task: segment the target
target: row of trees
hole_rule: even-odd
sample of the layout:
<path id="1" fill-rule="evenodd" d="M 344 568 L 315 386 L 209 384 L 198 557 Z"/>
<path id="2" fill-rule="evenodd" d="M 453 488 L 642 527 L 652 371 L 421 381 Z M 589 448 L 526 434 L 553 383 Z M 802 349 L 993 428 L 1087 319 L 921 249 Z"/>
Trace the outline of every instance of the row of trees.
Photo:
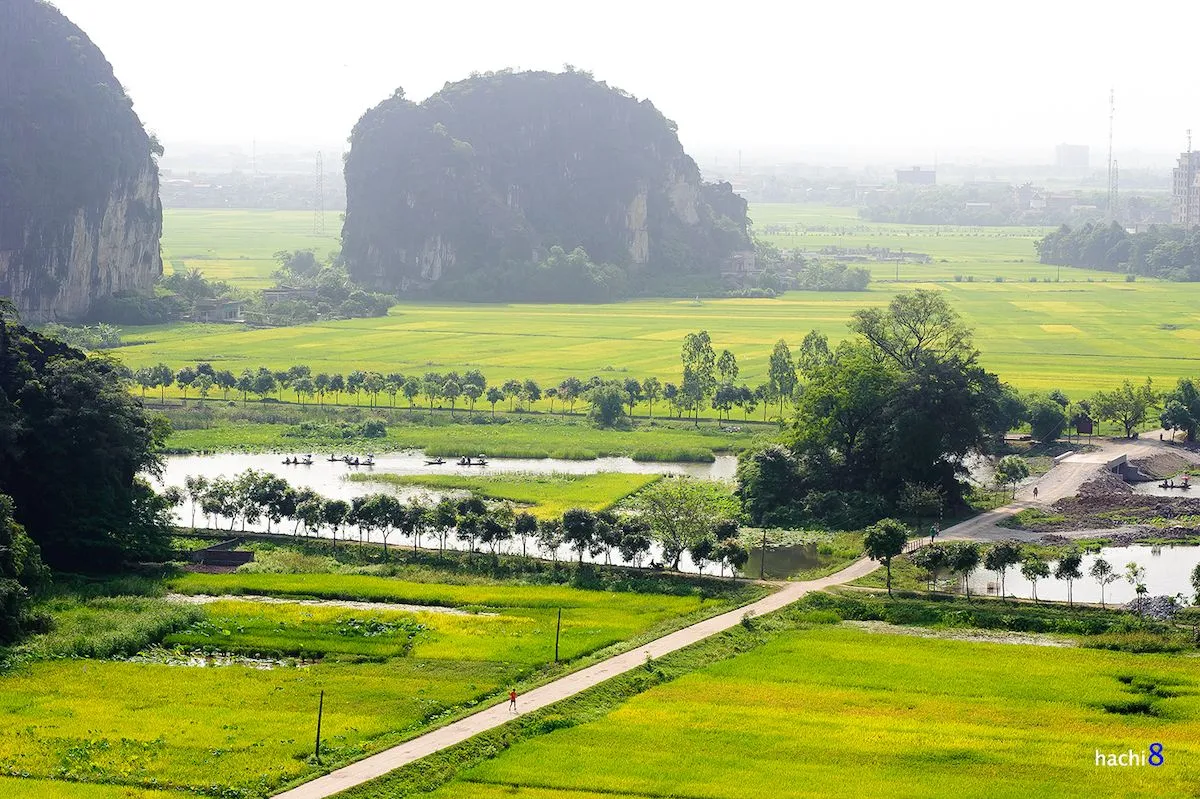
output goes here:
<path id="1" fill-rule="evenodd" d="M 1126 437 L 1130 437 L 1151 418 L 1154 411 L 1159 410 L 1157 420 L 1164 428 L 1185 433 L 1188 441 L 1194 441 L 1200 421 L 1200 390 L 1192 378 L 1180 379 L 1173 390 L 1160 392 L 1155 389 L 1150 378 L 1139 385 L 1127 380 L 1113 390 L 1096 392 L 1092 397 L 1073 401 L 1059 389 L 1044 395 L 1033 395 L 1027 399 L 1021 421 L 1029 423 L 1033 439 L 1047 443 L 1054 441 L 1066 431 L 1077 430 L 1092 422 L 1107 421 L 1120 426 Z"/>
<path id="2" fill-rule="evenodd" d="M 962 579 L 966 596 L 970 598 L 970 576 L 981 566 L 998 574 L 1001 584 L 1000 597 L 1007 596 L 1005 581 L 1009 568 L 1019 567 L 1020 573 L 1031 584 L 1031 598 L 1037 602 L 1037 582 L 1051 577 L 1067 582 L 1069 604 L 1073 604 L 1073 582 L 1084 577 L 1081 567 L 1083 555 L 1078 549 L 1069 549 L 1053 565 L 1033 550 L 1025 551 L 1015 542 L 999 542 L 983 552 L 977 542 L 951 542 L 944 545 L 932 544 L 913 551 L 907 559 L 922 571 L 931 591 L 945 574 Z M 885 564 L 887 589 L 890 597 L 892 591 L 891 562 L 903 552 L 908 542 L 908 528 L 895 519 L 883 519 L 867 529 L 864 546 L 869 557 Z M 1145 568 L 1134 562 L 1128 562 L 1123 573 L 1118 574 L 1107 560 L 1096 558 L 1087 573 L 1100 587 L 1102 608 L 1105 604 L 1105 590 L 1108 585 L 1123 577 L 1135 590 L 1140 615 L 1142 598 L 1148 591 L 1145 581 Z M 1193 574 L 1193 583 L 1200 596 L 1200 565 Z"/>
<path id="3" fill-rule="evenodd" d="M 1146 230 L 1131 234 L 1119 223 L 1113 222 L 1107 225 L 1089 223 L 1073 229 L 1065 224 L 1036 243 L 1040 259 L 1043 263 L 1076 266 L 1179 281 L 1200 281 L 1200 232 L 1190 232 L 1179 226 L 1152 225 Z"/>
<path id="4" fill-rule="evenodd" d="M 615 552 L 625 561 L 640 567 L 654 544 L 660 545 L 665 564 L 677 569 L 684 553 L 688 553 L 700 571 L 713 564 L 736 571 L 748 560 L 748 551 L 738 538 L 739 526 L 710 487 L 682 478 L 662 481 L 636 497 L 633 512 L 621 513 L 572 508 L 558 518 L 540 519 L 507 503 L 488 503 L 477 497 L 430 502 L 417 498 L 404 503 L 390 493 L 376 493 L 345 500 L 325 498 L 308 488 L 295 488 L 278 476 L 252 469 L 231 478 L 187 477 L 184 488 L 167 490 L 166 496 L 177 505 L 186 497 L 191 503 L 193 529 L 197 511 L 212 520 L 225 519 L 229 530 L 266 521 L 267 531 L 280 532 L 285 521 L 292 525 L 292 535 L 320 535 L 327 530 L 336 541 L 356 530 L 360 541 L 379 538 L 385 551 L 394 533 L 411 540 L 415 550 L 425 536 L 432 536 L 443 551 L 453 536 L 472 552 L 481 544 L 496 553 L 509 542 L 519 540 L 521 555 L 527 555 L 530 543 L 546 556 L 555 559 L 564 545 L 574 551 L 582 563 L 585 554 L 611 563 Z"/>
<path id="5" fill-rule="evenodd" d="M 132 377 L 143 393 L 157 389 L 163 402 L 166 389 L 177 386 L 186 402 L 191 392 L 205 400 L 218 391 L 226 401 L 232 392 L 245 402 L 251 396 L 282 401 L 284 391 L 290 391 L 299 402 L 339 403 L 344 394 L 377 408 L 382 401 L 394 407 L 401 397 L 412 410 L 420 403 L 429 409 L 448 405 L 452 413 L 462 404 L 473 412 L 481 401 L 495 414 L 498 404 L 511 412 L 545 400 L 551 412 L 574 413 L 580 400 L 588 404 L 589 413 L 607 425 L 644 403 L 651 418 L 657 403 L 666 404 L 670 414 L 680 418 L 686 413 L 696 417 L 707 407 L 717 411 L 718 419 L 728 419 L 736 407 L 748 418 L 761 404 L 766 421 L 768 411 L 777 407 L 781 415 L 787 402 L 792 402 L 799 385 L 797 367 L 786 341 L 780 339 L 771 352 L 767 380 L 753 388 L 738 379 L 740 371 L 736 356 L 727 348 L 717 355 L 707 330 L 687 335 L 681 354 L 683 370 L 680 383 L 662 382 L 657 377 L 613 379 L 567 377 L 554 386 L 543 386 L 533 379 L 511 379 L 493 386 L 479 370 L 411 375 L 354 370 L 347 374 L 313 373 L 308 365 L 295 365 L 287 369 L 246 369 L 238 374 L 203 363 L 174 370 L 164 363 L 137 369 Z"/>

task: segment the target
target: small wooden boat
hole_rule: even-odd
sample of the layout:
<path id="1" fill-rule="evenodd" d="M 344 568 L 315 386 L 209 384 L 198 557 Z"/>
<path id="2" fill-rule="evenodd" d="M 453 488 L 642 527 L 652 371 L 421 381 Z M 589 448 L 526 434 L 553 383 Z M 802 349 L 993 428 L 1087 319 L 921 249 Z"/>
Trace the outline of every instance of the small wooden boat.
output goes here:
<path id="1" fill-rule="evenodd" d="M 438 465 L 444 465 L 446 461 L 442 457 L 438 457 L 433 459 L 425 459 L 424 463 L 431 466 Z"/>

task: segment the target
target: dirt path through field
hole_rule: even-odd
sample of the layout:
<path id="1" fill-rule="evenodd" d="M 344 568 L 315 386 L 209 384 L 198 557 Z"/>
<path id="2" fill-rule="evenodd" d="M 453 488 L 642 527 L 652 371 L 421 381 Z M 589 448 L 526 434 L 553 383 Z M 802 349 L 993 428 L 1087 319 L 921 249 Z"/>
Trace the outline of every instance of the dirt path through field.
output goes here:
<path id="1" fill-rule="evenodd" d="M 1177 453 L 1193 461 L 1198 460 L 1194 454 L 1160 440 L 1158 436 L 1161 431 L 1153 431 L 1138 440 L 1108 440 L 1099 442 L 1097 451 L 1074 454 L 1062 460 L 1038 480 L 1019 489 L 1013 502 L 948 528 L 939 536 L 944 540 L 998 541 L 1003 540 L 1035 540 L 1044 537 L 1044 533 L 1011 529 L 999 526 L 1000 521 L 1024 509 L 1034 507 L 1047 507 L 1059 499 L 1075 495 L 1082 484 L 1095 477 L 1116 459 L 1125 456 L 1131 461 L 1147 458 L 1162 452 Z M 1069 537 L 1082 537 L 1095 531 L 1075 531 L 1055 534 Z M 1033 493 L 1035 486 L 1038 492 L 1036 498 Z"/>
<path id="2" fill-rule="evenodd" d="M 855 580 L 874 571 L 880 564 L 863 558 L 833 575 L 813 581 L 788 583 L 777 592 L 754 603 L 703 621 L 539 687 L 521 696 L 518 701 L 520 712 L 534 711 L 579 693 L 608 679 L 642 666 L 648 657 L 658 658 L 735 626 L 749 611 L 758 616 L 780 609 L 809 593 Z M 324 799 L 466 740 L 479 733 L 498 727 L 513 717 L 507 708 L 507 700 L 455 722 L 342 768 L 278 795 L 276 799 Z"/>

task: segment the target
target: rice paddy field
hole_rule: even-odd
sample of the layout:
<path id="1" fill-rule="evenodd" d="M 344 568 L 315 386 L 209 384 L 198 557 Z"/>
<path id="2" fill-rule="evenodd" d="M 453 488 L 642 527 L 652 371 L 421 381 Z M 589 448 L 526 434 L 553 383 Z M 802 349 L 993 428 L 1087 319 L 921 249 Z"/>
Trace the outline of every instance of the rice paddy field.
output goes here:
<path id="1" fill-rule="evenodd" d="M 1200 774 L 1200 679 L 1189 659 L 1043 646 L 955 641 L 873 633 L 843 626 L 823 625 L 784 633 L 760 648 L 700 669 L 637 696 L 597 720 L 531 737 L 470 769 L 432 796 L 442 799 L 462 796 L 588 799 L 669 797 L 716 799 L 891 796 L 904 797 L 988 796 L 1001 797 L 1192 797 Z M 1097 767 L 1094 752 L 1148 752 L 1151 743 L 1162 743 L 1165 762 L 1161 767 Z"/>
<path id="2" fill-rule="evenodd" d="M 879 246 L 930 254 L 933 263 L 900 265 L 872 265 L 875 281 L 868 292 L 855 293 L 793 292 L 776 299 L 639 300 L 608 305 L 503 305 L 401 303 L 386 317 L 263 330 L 186 325 L 127 329 L 119 357 L 134 368 L 164 361 L 176 368 L 202 360 L 237 372 L 262 365 L 278 368 L 306 362 L 314 371 L 347 372 L 355 368 L 385 373 L 481 369 L 493 384 L 511 378 L 532 378 L 547 386 L 569 376 L 648 377 L 677 381 L 679 344 L 688 332 L 709 329 L 717 348 L 729 348 L 738 356 L 742 379 L 753 385 L 765 379 L 771 346 L 781 337 L 796 346 L 808 329 L 820 329 L 836 341 L 846 335 L 846 322 L 857 308 L 884 305 L 898 292 L 921 287 L 943 291 L 975 331 L 984 364 L 1022 390 L 1058 388 L 1079 394 L 1106 388 L 1126 378 L 1152 377 L 1164 386 L 1200 367 L 1200 285 L 1141 280 L 1127 284 L 1120 274 L 1038 265 L 1033 245 L 1042 229 L 934 227 L 863 223 L 853 210 L 796 205 L 757 205 L 750 209 L 758 230 L 781 224 L 787 232 L 762 236 L 782 247 Z M 238 210 L 168 215 L 165 246 L 173 253 L 198 248 L 203 242 L 224 260 L 194 263 L 214 277 L 253 276 L 252 262 L 275 249 L 313 245 L 302 212 L 255 214 Z"/>
<path id="3" fill-rule="evenodd" d="M 582 590 L 565 586 L 492 583 L 448 585 L 351 574 L 193 574 L 169 584 L 170 591 L 224 595 L 201 606 L 141 598 L 104 598 L 52 610 L 63 619 L 58 632 L 29 641 L 17 666 L 0 674 L 0 789 L 10 796 L 48 798 L 163 799 L 201 794 L 240 799 L 260 798 L 320 770 L 312 758 L 318 695 L 325 691 L 322 758 L 327 765 L 347 762 L 416 734 L 508 689 L 538 682 L 563 669 L 553 665 L 557 609 L 562 608 L 561 656 L 574 661 L 638 636 L 654 637 L 697 617 L 729 607 L 729 601 L 692 595 L 656 595 Z M 388 606 L 303 605 L 285 600 L 298 596 L 422 605 L 409 612 Z M 104 637 L 109 626 L 126 642 L 102 657 L 71 654 L 92 651 L 90 639 Z M 249 594 L 282 597 L 278 605 L 248 601 Z M 150 629 L 180 612 L 165 629 Z"/>
<path id="4" fill-rule="evenodd" d="M 313 216 L 312 212 L 242 210 L 169 209 L 164 211 L 164 231 L 162 239 L 164 270 L 168 273 L 179 266 L 199 269 L 208 279 L 226 281 L 236 288 L 251 291 L 275 285 L 270 275 L 279 267 L 273 255 L 282 250 L 311 249 L 322 259 L 340 247 L 340 230 L 337 224 L 327 224 L 325 235 L 313 233 Z"/>

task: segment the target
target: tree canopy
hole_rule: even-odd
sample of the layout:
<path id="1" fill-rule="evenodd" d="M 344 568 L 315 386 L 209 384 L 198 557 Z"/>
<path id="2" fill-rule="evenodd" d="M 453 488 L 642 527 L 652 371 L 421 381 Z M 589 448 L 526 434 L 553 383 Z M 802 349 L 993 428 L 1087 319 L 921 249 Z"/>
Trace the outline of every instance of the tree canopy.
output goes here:
<path id="1" fill-rule="evenodd" d="M 897 296 L 887 308 L 856 312 L 850 328 L 859 335 L 843 341 L 833 352 L 815 331 L 806 338 L 801 361 L 805 382 L 798 390 L 795 415 L 782 439 L 786 452 L 773 448 L 743 460 L 739 468 L 739 495 L 752 522 L 773 524 L 802 523 L 813 519 L 849 527 L 867 525 L 897 506 L 906 483 L 927 486 L 953 504 L 962 501 L 962 460 L 972 450 L 986 450 L 1024 415 L 1024 407 L 997 377 L 978 366 L 969 330 L 939 292 L 921 291 Z"/>
<path id="2" fill-rule="evenodd" d="M 126 371 L 112 360 L 90 356 L 22 327 L 0 323 L 0 452 L 0 492 L 11 496 L 14 506 L 13 516 L 40 547 L 47 564 L 62 570 L 92 571 L 113 566 L 127 559 L 164 555 L 167 548 L 162 501 L 139 475 L 160 468 L 156 450 L 166 434 L 165 424 L 152 420 L 131 393 Z"/>

